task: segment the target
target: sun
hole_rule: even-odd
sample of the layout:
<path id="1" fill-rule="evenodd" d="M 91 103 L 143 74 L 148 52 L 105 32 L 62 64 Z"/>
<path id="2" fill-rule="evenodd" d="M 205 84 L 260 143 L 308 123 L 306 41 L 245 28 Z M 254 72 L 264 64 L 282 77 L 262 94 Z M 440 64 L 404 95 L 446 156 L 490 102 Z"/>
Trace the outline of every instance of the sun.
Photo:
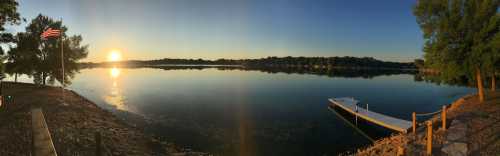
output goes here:
<path id="1" fill-rule="evenodd" d="M 121 59 L 121 55 L 120 51 L 116 50 L 112 50 L 109 54 L 108 57 L 108 61 L 112 62 L 121 61 L 122 57 Z"/>

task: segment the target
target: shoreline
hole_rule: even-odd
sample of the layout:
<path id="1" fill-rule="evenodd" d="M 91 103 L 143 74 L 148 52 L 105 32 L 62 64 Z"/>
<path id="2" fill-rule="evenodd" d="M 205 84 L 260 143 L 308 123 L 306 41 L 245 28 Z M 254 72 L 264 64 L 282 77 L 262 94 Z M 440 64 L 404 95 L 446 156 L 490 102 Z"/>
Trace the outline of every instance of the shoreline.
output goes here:
<path id="1" fill-rule="evenodd" d="M 429 119 L 417 123 L 424 123 L 428 121 L 432 122 L 432 155 L 492 155 L 500 153 L 500 124 L 497 123 L 500 122 L 500 92 L 488 92 L 488 98 L 482 103 L 480 103 L 476 94 L 470 94 L 462 97 L 453 102 L 447 107 L 446 130 L 442 131 L 441 117 L 441 113 L 435 114 Z M 392 135 L 375 141 L 374 143 L 367 147 L 360 148 L 356 151 L 352 152 L 346 152 L 340 155 L 357 155 L 361 156 L 376 155 L 426 155 L 426 139 L 427 127 L 423 124 L 418 126 L 415 134 L 412 133 L 411 128 L 409 133 L 405 134 L 401 133 Z"/>
<path id="2" fill-rule="evenodd" d="M 3 102 L 0 108 L 0 150 L 0 155 L 30 155 L 32 142 L 31 137 L 31 108 L 37 107 L 42 108 L 54 145 L 58 155 L 94 155 L 96 147 L 95 140 L 96 133 L 101 133 L 102 155 L 176 155 L 174 154 L 200 156 L 209 154 L 201 152 L 195 152 L 178 146 L 173 143 L 165 141 L 161 141 L 155 137 L 147 134 L 139 127 L 128 124 L 117 116 L 106 110 L 100 107 L 91 101 L 73 91 L 69 90 L 65 90 L 65 105 L 60 103 L 61 87 L 42 86 L 26 83 L 2 82 L 2 88 Z"/>
<path id="3" fill-rule="evenodd" d="M 118 116 L 105 109 L 100 107 L 91 101 L 71 90 L 66 90 L 65 95 L 68 106 L 61 105 L 58 99 L 61 94 L 61 88 L 49 86 L 40 86 L 28 83 L 2 82 L 2 90 L 4 101 L 0 108 L 0 155 L 29 155 L 31 142 L 31 129 L 30 108 L 35 107 L 42 107 L 58 155 L 73 155 L 77 153 L 81 155 L 93 155 L 95 151 L 95 141 L 94 136 L 95 132 L 101 132 L 105 155 L 189 155 L 198 156 L 211 154 L 193 151 L 176 145 L 145 133 L 141 126 L 129 124 Z M 398 134 L 378 140 L 368 147 L 361 148 L 354 152 L 358 155 L 396 155 L 399 147 L 404 149 L 405 154 L 414 155 L 425 154 L 425 127 L 419 127 L 415 138 L 411 133 L 405 134 Z M 500 92 L 489 92 L 490 98 L 483 104 L 477 105 L 477 95 L 466 95 L 453 102 L 448 109 L 448 125 L 451 132 L 455 120 L 474 110 L 484 111 L 486 110 L 493 111 L 493 117 L 497 116 L 500 122 Z M 439 153 L 446 144 L 446 138 L 450 135 L 439 131 L 440 113 L 428 120 L 434 120 L 435 140 L 436 149 L 432 150 Z M 483 151 L 477 150 L 478 147 L 471 146 L 467 151 L 490 154 L 499 151 L 489 147 Z M 496 133 L 500 134 L 500 124 L 487 134 Z M 493 147 L 500 147 L 500 140 L 493 143 Z M 477 137 L 469 140 L 468 144 L 478 140 Z M 471 121 L 470 118 L 460 120 Z M 478 118 L 473 114 L 473 119 Z M 478 127 L 482 130 L 486 127 Z M 351 153 L 343 153 L 347 156 Z M 482 139 L 483 135 L 478 137 Z"/>

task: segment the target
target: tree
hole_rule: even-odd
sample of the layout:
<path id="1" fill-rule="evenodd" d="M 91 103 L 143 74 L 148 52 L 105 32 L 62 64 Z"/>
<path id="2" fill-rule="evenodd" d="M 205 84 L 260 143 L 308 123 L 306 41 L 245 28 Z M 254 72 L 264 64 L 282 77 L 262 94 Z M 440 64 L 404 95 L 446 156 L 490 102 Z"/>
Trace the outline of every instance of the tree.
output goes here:
<path id="1" fill-rule="evenodd" d="M 18 4 L 16 0 L 1 0 L 0 3 L 0 44 L 4 43 L 8 43 L 13 41 L 13 35 L 9 33 L 5 32 L 5 25 L 19 24 L 20 20 L 20 16 L 18 12 L 17 13 L 17 8 Z M 0 48 L 0 55 L 4 55 L 4 48 L 3 50 L 1 46 Z M 2 62 L 6 58 L 1 56 L 0 61 Z M 3 64 L 4 63 L 0 63 L 1 68 L 3 68 Z"/>
<path id="2" fill-rule="evenodd" d="M 16 82 L 17 80 L 17 74 L 23 74 L 32 75 L 35 68 L 36 62 L 38 62 L 36 52 L 38 49 L 36 42 L 29 34 L 21 32 L 17 34 L 14 38 L 15 38 L 14 42 L 16 45 L 15 47 L 11 47 L 7 58 L 8 62 L 7 65 L 6 72 L 10 74 L 14 74 Z"/>
<path id="3" fill-rule="evenodd" d="M 483 72 L 491 72 L 494 67 L 494 64 L 499 58 L 495 48 L 498 44 L 494 46 L 495 38 L 499 34 L 500 18 L 497 12 L 500 2 L 499 0 L 419 0 L 414 9 L 414 14 L 423 32 L 425 43 L 423 48 L 426 65 L 440 71 L 445 79 L 461 79 L 466 78 L 470 80 L 476 80 L 480 102 L 484 101 L 484 89 L 482 79 Z"/>
<path id="4" fill-rule="evenodd" d="M 419 69 L 424 69 L 425 68 L 424 65 L 424 60 L 420 59 L 416 59 L 415 58 L 414 63 L 418 70 Z"/>
<path id="5" fill-rule="evenodd" d="M 16 50 L 20 50 L 24 52 L 18 52 L 22 56 L 34 55 L 34 57 L 29 57 L 32 64 L 35 64 L 32 74 L 34 78 L 35 83 L 45 85 L 47 81 L 53 84 L 56 80 L 62 84 L 68 84 L 78 70 L 77 62 L 87 56 L 87 45 L 80 45 L 83 39 L 80 35 L 68 36 L 66 35 L 67 27 L 62 25 L 62 21 L 56 21 L 49 17 L 39 14 L 36 18 L 35 17 L 26 28 L 25 37 L 20 40 Z M 41 40 L 40 35 L 48 28 L 58 29 L 61 30 L 61 37 L 46 39 L 48 40 Z M 64 72 L 64 82 L 62 82 L 63 78 L 63 75 L 61 67 L 61 42 L 63 43 L 64 57 L 63 56 L 65 69 Z M 17 57 L 13 56 L 11 57 L 14 59 Z"/>
<path id="6" fill-rule="evenodd" d="M 496 74 L 497 76 L 499 72 L 500 74 L 500 59 L 497 59 L 493 61 L 494 66 L 491 66 L 493 67 L 489 69 L 491 74 L 491 91 L 496 91 Z M 500 58 L 500 33 L 497 33 L 494 38 L 490 45 L 495 52 L 493 57 L 496 58 Z M 497 15 L 498 17 L 498 14 Z"/>
<path id="7" fill-rule="evenodd" d="M 12 34 L 3 32 L 5 31 L 4 25 L 9 24 L 19 24 L 20 20 L 20 16 L 18 12 L 17 13 L 17 8 L 18 4 L 16 0 L 1 0 L 0 3 L 0 41 L 3 43 L 7 42 L 11 42 L 13 39 Z"/>

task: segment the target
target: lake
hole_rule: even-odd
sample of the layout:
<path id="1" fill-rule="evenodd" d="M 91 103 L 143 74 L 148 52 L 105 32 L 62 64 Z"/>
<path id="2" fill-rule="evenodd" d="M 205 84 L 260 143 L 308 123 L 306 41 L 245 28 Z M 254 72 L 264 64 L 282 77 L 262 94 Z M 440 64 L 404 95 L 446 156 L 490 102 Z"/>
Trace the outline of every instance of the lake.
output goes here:
<path id="1" fill-rule="evenodd" d="M 69 88 L 86 97 L 100 106 L 126 119 L 128 115 L 144 117 L 147 123 L 143 128 L 149 133 L 196 151 L 205 151 L 221 155 L 311 155 L 336 154 L 369 145 L 370 140 L 359 132 L 359 129 L 374 139 L 389 135 L 391 131 L 360 121 L 358 128 L 354 128 L 344 120 L 352 121 L 352 117 L 337 114 L 328 108 L 328 97 L 353 97 L 361 101 L 363 106 L 368 103 L 371 110 L 411 121 L 411 112 L 433 112 L 466 94 L 474 92 L 474 88 L 434 84 L 416 80 L 415 75 L 407 72 L 374 72 L 360 71 L 334 72 L 324 75 L 312 72 L 287 72 L 255 70 L 244 70 L 237 68 L 207 67 L 159 67 L 155 68 L 99 68 L 83 69 L 74 78 Z M 135 125 L 133 120 L 124 120 Z M 30 81 L 24 77 L 23 81 Z"/>

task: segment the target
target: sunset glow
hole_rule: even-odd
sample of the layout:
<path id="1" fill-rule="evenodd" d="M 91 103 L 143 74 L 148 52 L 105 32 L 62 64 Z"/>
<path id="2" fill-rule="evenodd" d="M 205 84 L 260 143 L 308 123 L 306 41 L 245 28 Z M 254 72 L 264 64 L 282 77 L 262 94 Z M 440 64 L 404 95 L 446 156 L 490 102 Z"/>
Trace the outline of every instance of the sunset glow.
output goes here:
<path id="1" fill-rule="evenodd" d="M 121 61 L 122 57 L 121 56 L 121 52 L 117 50 L 114 50 L 110 52 L 108 56 L 108 61 L 112 62 Z"/>
<path id="2" fill-rule="evenodd" d="M 0 155 L 189 155 L 196 156 L 229 155 L 253 156 L 365 155 L 381 156 L 390 155 L 490 155 L 500 152 L 500 83 L 500 0 L 297 0 L 0 0 Z"/>

